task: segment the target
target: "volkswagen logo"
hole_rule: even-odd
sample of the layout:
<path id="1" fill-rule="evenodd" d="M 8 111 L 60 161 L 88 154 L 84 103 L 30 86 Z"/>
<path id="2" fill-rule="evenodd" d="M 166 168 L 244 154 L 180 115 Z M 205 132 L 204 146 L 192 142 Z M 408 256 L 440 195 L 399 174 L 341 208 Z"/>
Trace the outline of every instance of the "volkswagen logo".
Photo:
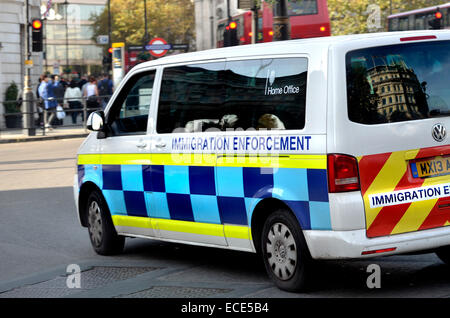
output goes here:
<path id="1" fill-rule="evenodd" d="M 434 139 L 438 142 L 442 142 L 445 138 L 446 136 L 446 130 L 444 126 L 442 124 L 438 123 L 439 124 L 435 124 L 432 129 L 432 135 Z"/>

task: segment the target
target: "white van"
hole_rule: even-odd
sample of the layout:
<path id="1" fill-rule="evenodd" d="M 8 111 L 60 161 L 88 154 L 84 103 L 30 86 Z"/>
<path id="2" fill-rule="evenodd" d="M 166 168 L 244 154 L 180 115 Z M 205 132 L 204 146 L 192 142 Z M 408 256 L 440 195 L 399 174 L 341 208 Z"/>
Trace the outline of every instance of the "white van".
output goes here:
<path id="1" fill-rule="evenodd" d="M 435 251 L 444 262 L 450 262 L 450 147 L 446 131 L 450 123 L 450 31 L 423 31 L 417 32 L 384 33 L 288 41 L 226 48 L 178 55 L 140 64 L 130 71 L 116 90 L 105 111 L 93 112 L 87 124 L 92 131 L 78 151 L 78 172 L 74 181 L 75 200 L 81 225 L 88 228 L 93 247 L 98 254 L 116 254 L 124 248 L 124 237 L 139 237 L 261 253 L 269 275 L 280 288 L 292 291 L 304 288 L 311 260 L 360 258 L 420 251 Z"/>

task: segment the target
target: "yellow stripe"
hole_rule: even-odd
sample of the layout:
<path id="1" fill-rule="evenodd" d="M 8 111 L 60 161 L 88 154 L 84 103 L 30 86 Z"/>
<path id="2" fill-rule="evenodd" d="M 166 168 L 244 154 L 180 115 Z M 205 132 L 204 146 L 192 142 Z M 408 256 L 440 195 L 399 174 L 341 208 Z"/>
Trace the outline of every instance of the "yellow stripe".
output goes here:
<path id="1" fill-rule="evenodd" d="M 152 164 L 157 165 L 167 165 L 200 166 L 214 166 L 216 163 L 216 154 L 201 153 L 197 154 L 185 153 L 171 153 L 169 154 L 152 154 L 151 157 Z"/>
<path id="2" fill-rule="evenodd" d="M 216 156 L 216 154 L 193 154 L 187 153 L 185 154 L 175 153 L 173 154 L 98 154 L 93 155 L 89 154 L 83 154 L 78 156 L 78 164 L 99 164 L 122 165 L 144 164 L 165 165 L 200 166 L 243 167 L 280 168 L 296 168 L 327 169 L 327 162 L 326 155 L 222 155 Z"/>
<path id="3" fill-rule="evenodd" d="M 250 235 L 250 231 L 249 227 L 245 226 L 225 225 L 224 226 L 225 237 L 232 238 L 244 239 L 248 240 L 251 239 Z"/>
<path id="4" fill-rule="evenodd" d="M 168 231 L 188 233 L 204 235 L 216 236 L 223 237 L 224 235 L 223 226 L 220 224 L 210 224 L 194 222 L 160 219 L 154 220 L 157 222 L 159 230 L 164 230 Z"/>
<path id="5" fill-rule="evenodd" d="M 100 155 L 98 154 L 80 154 L 82 155 L 78 155 L 78 159 L 77 164 L 81 165 L 90 164 L 100 164 Z"/>
<path id="6" fill-rule="evenodd" d="M 214 224 L 194 222 L 174 220 L 139 217 L 116 215 L 112 215 L 113 224 L 116 226 L 123 226 L 141 228 L 156 229 L 168 231 L 187 233 L 213 236 L 224 237 L 243 239 L 251 239 L 250 231 L 249 227 L 245 226 Z"/>
<path id="7" fill-rule="evenodd" d="M 382 208 L 370 209 L 369 194 L 388 192 L 393 191 L 405 173 L 407 168 L 405 160 L 405 152 L 401 151 L 392 153 L 374 180 L 365 193 L 364 198 L 365 205 L 366 209 L 366 218 L 367 228 L 369 228 Z M 418 151 L 417 149 L 416 155 Z"/>
<path id="8" fill-rule="evenodd" d="M 127 216 L 117 215 L 112 215 L 112 220 L 115 226 L 124 226 L 141 228 L 145 228 L 154 229 L 152 225 L 151 220 L 150 218 L 140 217 Z"/>

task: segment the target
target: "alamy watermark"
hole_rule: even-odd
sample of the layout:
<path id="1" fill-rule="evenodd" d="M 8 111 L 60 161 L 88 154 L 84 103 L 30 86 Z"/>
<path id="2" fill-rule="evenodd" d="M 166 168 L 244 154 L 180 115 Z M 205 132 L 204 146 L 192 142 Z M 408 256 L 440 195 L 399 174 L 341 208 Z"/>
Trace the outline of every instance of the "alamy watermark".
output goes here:
<path id="1" fill-rule="evenodd" d="M 69 264 L 67 267 L 66 272 L 68 275 L 66 280 L 66 284 L 67 288 L 72 289 L 77 289 L 81 288 L 81 269 L 79 265 L 75 264 Z"/>
<path id="2" fill-rule="evenodd" d="M 381 268 L 379 265 L 375 264 L 371 264 L 367 267 L 366 272 L 371 274 L 367 277 L 366 284 L 369 289 L 377 289 L 381 288 Z"/>
<path id="3" fill-rule="evenodd" d="M 367 8 L 365 12 L 363 12 L 363 13 L 368 15 L 367 22 L 367 28 L 369 32 L 376 32 L 382 29 L 381 20 L 381 7 L 375 4 L 370 4 Z"/>

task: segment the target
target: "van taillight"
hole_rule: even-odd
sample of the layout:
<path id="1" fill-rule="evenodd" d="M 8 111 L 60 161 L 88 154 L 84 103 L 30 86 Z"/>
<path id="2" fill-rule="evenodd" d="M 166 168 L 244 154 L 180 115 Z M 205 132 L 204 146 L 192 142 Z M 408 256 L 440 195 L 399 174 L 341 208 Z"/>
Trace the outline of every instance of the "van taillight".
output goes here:
<path id="1" fill-rule="evenodd" d="M 359 178 L 358 173 L 358 166 L 356 158 L 351 156 L 338 154 L 329 154 L 327 157 L 328 179 L 329 192 L 331 193 L 351 191 L 360 190 Z"/>

